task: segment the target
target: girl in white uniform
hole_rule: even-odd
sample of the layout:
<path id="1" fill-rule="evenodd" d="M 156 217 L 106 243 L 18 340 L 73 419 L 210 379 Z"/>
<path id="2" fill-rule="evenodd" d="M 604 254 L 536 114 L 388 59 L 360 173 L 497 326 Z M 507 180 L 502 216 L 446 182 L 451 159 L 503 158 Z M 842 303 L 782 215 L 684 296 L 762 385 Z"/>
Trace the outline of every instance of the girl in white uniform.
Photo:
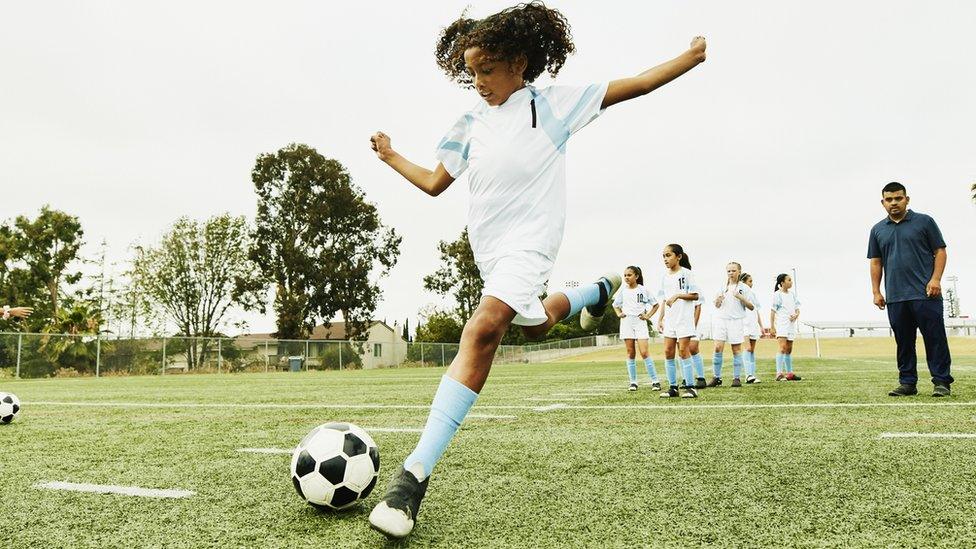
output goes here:
<path id="1" fill-rule="evenodd" d="M 747 314 L 744 323 L 744 332 L 746 348 L 743 353 L 746 372 L 746 384 L 760 383 L 761 381 L 756 375 L 757 370 L 756 366 L 755 349 L 758 341 L 766 332 L 760 312 L 761 305 L 753 288 L 753 278 L 747 273 L 742 273 L 739 280 L 749 288 L 748 298 L 755 308 Z"/>
<path id="2" fill-rule="evenodd" d="M 600 318 L 621 279 L 616 272 L 586 286 L 553 293 L 541 301 L 562 240 L 566 216 L 566 151 L 569 138 L 612 105 L 647 94 L 690 70 L 705 59 L 705 40 L 699 36 L 679 57 L 629 78 L 582 86 L 533 87 L 530 83 L 545 72 L 555 77 L 575 48 L 564 15 L 540 3 L 525 3 L 476 21 L 462 16 L 443 29 L 436 48 L 437 65 L 457 84 L 478 91 L 478 103 L 460 116 L 436 148 L 437 165 L 431 170 L 412 163 L 392 148 L 390 137 L 379 131 L 370 138 L 376 155 L 421 191 L 436 197 L 463 174 L 467 174 L 470 195 L 468 219 L 469 240 L 484 283 L 482 301 L 464 326 L 458 352 L 435 393 L 427 423 L 415 450 L 409 454 L 369 518 L 372 527 L 393 538 L 405 537 L 412 529 L 432 470 L 473 405 L 488 376 L 498 344 L 511 324 L 521 325 L 528 338 L 542 338 L 554 324 L 587 308 L 589 315 L 580 316 L 585 329 Z"/>
<path id="3" fill-rule="evenodd" d="M 639 351 L 645 365 L 653 390 L 661 391 L 661 387 L 656 372 L 653 360 L 648 354 L 648 344 L 649 334 L 647 322 L 654 314 L 659 306 L 652 294 L 643 286 L 644 282 L 641 270 L 636 266 L 628 266 L 624 272 L 622 286 L 616 294 L 613 303 L 614 310 L 620 319 L 619 337 L 625 342 L 627 354 L 627 367 L 630 381 L 629 390 L 636 391 L 638 387 L 637 383 L 635 351 Z"/>
<path id="4" fill-rule="evenodd" d="M 790 290 L 793 285 L 792 277 L 784 273 L 777 276 L 775 290 L 770 315 L 771 335 L 777 338 L 779 343 L 779 352 L 776 357 L 776 381 L 799 381 L 801 378 L 793 373 L 792 355 L 793 343 L 797 333 L 797 320 L 800 314 L 800 302 Z"/>
<path id="5" fill-rule="evenodd" d="M 713 379 L 708 383 L 708 387 L 716 387 L 722 384 L 722 368 L 724 347 L 726 343 L 731 344 L 733 356 L 733 376 L 732 387 L 741 387 L 741 373 L 743 365 L 741 351 L 741 346 L 744 340 L 743 321 L 748 311 L 752 311 L 755 307 L 748 299 L 748 287 L 738 280 L 741 273 L 741 265 L 736 262 L 731 262 L 726 265 L 727 279 L 725 288 L 715 299 L 716 312 L 713 321 L 713 339 L 715 343 L 713 359 Z"/>
<path id="6" fill-rule="evenodd" d="M 662 398 L 678 397 L 687 398 L 697 398 L 697 392 L 695 388 L 686 385 L 684 393 L 679 393 L 675 358 L 676 350 L 681 362 L 684 379 L 691 380 L 693 367 L 689 348 L 691 339 L 696 333 L 694 318 L 694 302 L 699 298 L 699 289 L 692 276 L 690 260 L 679 244 L 669 244 L 664 248 L 663 255 L 666 272 L 662 278 L 659 300 L 663 303 L 659 314 L 658 327 L 664 338 L 665 364 L 669 385 L 669 390 L 660 394 Z"/>

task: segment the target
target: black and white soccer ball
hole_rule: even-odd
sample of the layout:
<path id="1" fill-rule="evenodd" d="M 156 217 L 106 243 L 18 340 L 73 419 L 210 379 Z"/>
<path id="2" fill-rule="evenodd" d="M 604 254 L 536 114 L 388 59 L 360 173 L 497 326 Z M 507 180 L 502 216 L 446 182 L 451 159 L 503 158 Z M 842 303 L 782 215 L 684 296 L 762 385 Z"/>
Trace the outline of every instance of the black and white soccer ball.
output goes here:
<path id="1" fill-rule="evenodd" d="M 0 392 L 0 424 L 9 424 L 14 420 L 20 410 L 20 402 L 16 395 L 10 393 Z"/>
<path id="2" fill-rule="evenodd" d="M 348 423 L 326 423 L 316 427 L 306 435 L 294 451 L 291 463 L 291 479 L 298 494 L 310 504 L 318 508 L 340 510 L 350 507 L 368 496 L 376 484 L 380 465 L 378 447 L 368 433 L 358 426 Z"/>

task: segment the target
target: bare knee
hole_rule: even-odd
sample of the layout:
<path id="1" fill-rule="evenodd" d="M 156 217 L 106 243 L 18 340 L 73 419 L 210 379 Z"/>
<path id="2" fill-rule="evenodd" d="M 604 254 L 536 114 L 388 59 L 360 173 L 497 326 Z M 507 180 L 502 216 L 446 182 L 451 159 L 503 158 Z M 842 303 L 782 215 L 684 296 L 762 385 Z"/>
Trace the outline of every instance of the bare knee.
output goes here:
<path id="1" fill-rule="evenodd" d="M 481 348 L 488 345 L 498 345 L 507 328 L 507 323 L 505 318 L 501 315 L 496 315 L 489 311 L 478 310 L 468 321 L 465 325 L 462 334 L 462 338 L 470 340 Z"/>

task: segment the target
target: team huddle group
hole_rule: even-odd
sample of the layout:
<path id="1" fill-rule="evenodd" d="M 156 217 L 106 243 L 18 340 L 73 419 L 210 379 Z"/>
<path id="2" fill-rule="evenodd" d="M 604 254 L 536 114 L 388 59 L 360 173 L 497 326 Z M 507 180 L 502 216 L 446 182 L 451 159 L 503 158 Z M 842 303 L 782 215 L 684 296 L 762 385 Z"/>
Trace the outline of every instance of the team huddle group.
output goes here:
<path id="1" fill-rule="evenodd" d="M 652 388 L 658 391 L 662 389 L 653 360 L 648 354 L 649 324 L 656 317 L 656 326 L 664 341 L 665 369 L 669 388 L 659 394 L 663 398 L 697 398 L 698 389 L 721 386 L 724 351 L 726 343 L 732 347 L 733 371 L 732 387 L 741 387 L 744 372 L 746 384 L 761 383 L 756 374 L 755 348 L 758 340 L 767 334 L 779 341 L 779 351 L 776 358 L 776 381 L 799 381 L 800 377 L 793 373 L 792 344 L 797 332 L 796 325 L 800 312 L 800 303 L 792 289 L 793 281 L 789 274 L 779 274 L 776 278 L 774 294 L 770 308 L 769 329 L 765 328 L 760 311 L 760 302 L 753 288 L 753 278 L 735 261 L 726 266 L 727 278 L 725 287 L 715 295 L 711 334 L 715 344 L 712 362 L 713 378 L 706 382 L 700 348 L 702 333 L 699 322 L 705 295 L 695 281 L 688 256 L 679 244 L 668 244 L 662 253 L 666 271 L 657 290 L 645 287 L 641 268 L 629 265 L 623 273 L 622 284 L 612 300 L 613 308 L 620 320 L 620 337 L 626 344 L 630 391 L 637 391 L 636 354 L 640 354 L 645 364 Z M 678 379 L 679 360 L 684 383 L 679 388 Z M 582 321 L 590 322 L 585 308 Z"/>

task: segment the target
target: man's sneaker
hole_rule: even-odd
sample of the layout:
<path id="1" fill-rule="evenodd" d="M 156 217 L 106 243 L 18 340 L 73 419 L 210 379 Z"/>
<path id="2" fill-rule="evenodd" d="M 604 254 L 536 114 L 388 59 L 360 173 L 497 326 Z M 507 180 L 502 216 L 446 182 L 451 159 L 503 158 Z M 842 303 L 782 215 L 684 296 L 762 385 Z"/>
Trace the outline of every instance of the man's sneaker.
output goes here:
<path id="1" fill-rule="evenodd" d="M 668 391 L 663 392 L 660 394 L 660 398 L 672 398 L 680 396 L 677 386 L 671 386 Z"/>
<path id="2" fill-rule="evenodd" d="M 746 382 L 748 384 L 757 384 L 762 382 L 755 376 L 751 375 L 747 377 Z"/>
<path id="3" fill-rule="evenodd" d="M 597 303 L 583 308 L 580 314 L 580 326 L 585 331 L 595 330 L 599 325 L 607 305 L 621 285 L 621 276 L 616 273 L 607 273 L 597 281 L 600 293 L 600 298 Z M 610 285 L 609 293 L 606 289 L 606 286 L 605 281 Z"/>
<path id="4" fill-rule="evenodd" d="M 785 380 L 790 381 L 801 381 L 802 379 L 801 377 L 791 372 L 785 374 Z"/>
<path id="5" fill-rule="evenodd" d="M 932 396 L 935 397 L 948 397 L 951 393 L 949 385 L 943 384 L 935 384 Z"/>
<path id="6" fill-rule="evenodd" d="M 899 386 L 888 393 L 889 396 L 897 397 L 904 396 L 912 396 L 917 394 L 917 389 L 915 385 L 911 384 L 900 384 Z"/>
<path id="7" fill-rule="evenodd" d="M 731 387 L 741 387 L 742 385 L 740 378 L 736 377 L 734 377 L 732 382 Z"/>
<path id="8" fill-rule="evenodd" d="M 775 381 L 785 381 L 786 379 L 786 377 L 784 373 L 777 373 L 775 379 Z"/>
<path id="9" fill-rule="evenodd" d="M 699 377 L 700 378 L 696 378 L 695 388 L 697 389 L 701 389 L 706 388 L 707 384 L 705 378 Z"/>
<path id="10" fill-rule="evenodd" d="M 403 538 L 411 532 L 414 526 L 421 502 L 428 486 L 429 476 L 421 482 L 412 473 L 407 471 L 401 466 L 398 473 L 392 480 L 385 494 L 381 500 L 373 509 L 369 516 L 369 521 L 372 528 L 391 538 Z"/>
<path id="11" fill-rule="evenodd" d="M 713 377 L 712 380 L 707 383 L 707 387 L 714 388 L 722 385 L 722 379 L 719 377 Z"/>
<path id="12" fill-rule="evenodd" d="M 685 392 L 681 394 L 681 398 L 697 398 L 698 396 L 697 392 L 694 388 L 690 387 L 686 387 L 684 390 Z"/>
<path id="13" fill-rule="evenodd" d="M 655 391 L 660 391 L 662 388 L 660 383 L 655 381 L 656 382 L 652 382 L 651 389 Z"/>
<path id="14" fill-rule="evenodd" d="M 633 382 L 631 383 L 630 384 L 628 390 L 632 392 L 635 391 L 637 391 L 638 387 L 637 383 Z"/>

